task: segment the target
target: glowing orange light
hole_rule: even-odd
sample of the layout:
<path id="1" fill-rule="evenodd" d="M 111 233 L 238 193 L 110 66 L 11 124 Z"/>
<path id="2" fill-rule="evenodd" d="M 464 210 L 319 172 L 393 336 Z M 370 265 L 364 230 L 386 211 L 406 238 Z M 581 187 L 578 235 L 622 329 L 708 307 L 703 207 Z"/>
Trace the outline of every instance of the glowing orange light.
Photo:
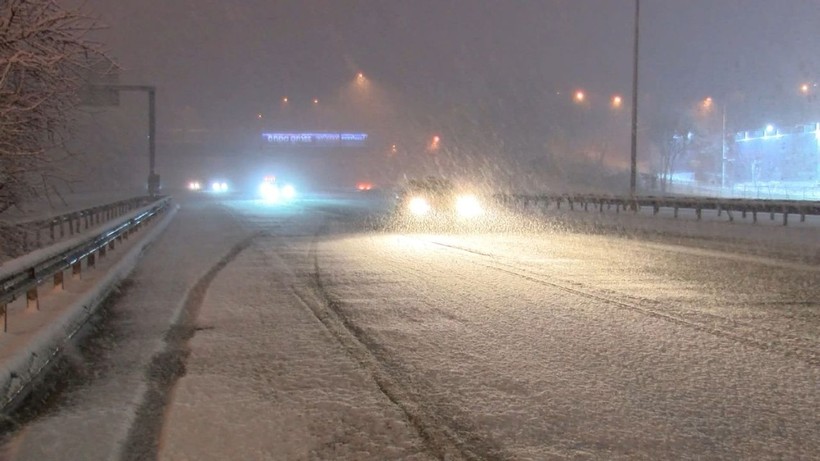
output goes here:
<path id="1" fill-rule="evenodd" d="M 586 96 L 584 92 L 579 90 L 575 94 L 575 100 L 578 102 L 582 102 L 585 100 Z"/>
<path id="2" fill-rule="evenodd" d="M 713 104 L 713 99 L 712 97 L 708 97 L 704 99 L 702 103 L 702 107 L 707 110 L 711 108 Z"/>
<path id="3" fill-rule="evenodd" d="M 320 103 L 319 102 L 319 100 L 315 98 L 314 100 L 313 98 L 313 103 L 316 104 Z"/>
<path id="4" fill-rule="evenodd" d="M 283 103 L 287 103 L 288 102 L 288 98 L 287 97 L 283 97 L 282 100 Z"/>
<path id="5" fill-rule="evenodd" d="M 618 108 L 621 107 L 622 103 L 622 99 L 621 96 L 617 95 L 614 95 L 612 99 L 612 105 L 614 108 Z"/>

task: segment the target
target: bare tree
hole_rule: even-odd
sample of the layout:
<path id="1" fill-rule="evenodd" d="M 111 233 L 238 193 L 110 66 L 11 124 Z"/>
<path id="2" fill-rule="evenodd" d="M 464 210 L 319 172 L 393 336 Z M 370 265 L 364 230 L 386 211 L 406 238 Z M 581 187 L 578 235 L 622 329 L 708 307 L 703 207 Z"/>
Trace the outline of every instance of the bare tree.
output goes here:
<path id="1" fill-rule="evenodd" d="M 48 193 L 55 180 L 61 179 L 59 174 L 49 167 L 54 160 L 54 152 L 68 153 L 63 147 L 68 134 L 72 112 L 78 105 L 78 93 L 88 76 L 92 67 L 107 60 L 98 45 L 87 39 L 87 34 L 95 28 L 95 21 L 78 10 L 66 10 L 53 0 L 1 0 L 0 5 L 0 213 L 28 198 Z"/>
<path id="2" fill-rule="evenodd" d="M 695 134 L 695 128 L 690 117 L 686 114 L 667 112 L 654 118 L 650 124 L 650 136 L 651 140 L 658 150 L 657 169 L 661 191 L 666 192 L 678 159 L 685 154 Z"/>

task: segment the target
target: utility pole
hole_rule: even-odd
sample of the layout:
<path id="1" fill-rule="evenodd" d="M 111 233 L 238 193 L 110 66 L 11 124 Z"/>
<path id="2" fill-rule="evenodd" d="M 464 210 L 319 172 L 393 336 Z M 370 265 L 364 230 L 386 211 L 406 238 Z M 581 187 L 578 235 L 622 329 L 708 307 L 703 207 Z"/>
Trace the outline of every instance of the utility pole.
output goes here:
<path id="1" fill-rule="evenodd" d="M 637 138 L 638 100 L 639 38 L 640 0 L 635 0 L 634 38 L 633 69 L 632 102 L 631 137 L 630 186 L 630 197 L 634 198 L 636 194 L 637 164 Z"/>

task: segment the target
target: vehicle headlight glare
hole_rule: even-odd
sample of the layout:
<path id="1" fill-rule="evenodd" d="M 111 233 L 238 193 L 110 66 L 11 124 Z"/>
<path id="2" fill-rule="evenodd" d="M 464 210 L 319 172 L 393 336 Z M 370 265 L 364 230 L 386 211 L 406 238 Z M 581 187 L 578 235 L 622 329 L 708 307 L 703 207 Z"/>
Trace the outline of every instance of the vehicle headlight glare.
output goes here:
<path id="1" fill-rule="evenodd" d="M 419 216 L 427 214 L 431 208 L 428 202 L 424 198 L 420 197 L 413 197 L 408 203 L 408 208 L 411 213 Z"/>
<path id="2" fill-rule="evenodd" d="M 479 215 L 483 213 L 483 209 L 479 200 L 473 195 L 462 195 L 457 198 L 456 203 L 456 210 L 459 216 L 467 217 L 471 217 Z"/>
<path id="3" fill-rule="evenodd" d="M 259 191 L 263 199 L 270 201 L 274 201 L 278 200 L 279 196 L 279 192 L 278 187 L 273 184 L 265 182 L 260 185 Z"/>

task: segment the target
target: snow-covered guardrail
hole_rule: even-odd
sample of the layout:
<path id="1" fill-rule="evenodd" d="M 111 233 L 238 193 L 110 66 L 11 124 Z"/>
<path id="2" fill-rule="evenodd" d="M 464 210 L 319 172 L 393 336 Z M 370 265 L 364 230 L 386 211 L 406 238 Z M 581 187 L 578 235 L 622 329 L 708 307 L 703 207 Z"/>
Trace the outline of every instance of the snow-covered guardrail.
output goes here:
<path id="1" fill-rule="evenodd" d="M 108 250 L 113 250 L 118 242 L 123 240 L 169 208 L 170 198 L 153 198 L 154 203 L 145 206 L 136 214 L 127 219 L 120 220 L 103 230 L 85 238 L 56 245 L 52 252 L 50 248 L 39 250 L 42 254 L 39 258 L 37 252 L 33 253 L 31 258 L 25 257 L 22 262 L 13 262 L 5 266 L 0 266 L 0 314 L 3 319 L 3 332 L 8 331 L 7 305 L 25 294 L 28 310 L 35 311 L 39 309 L 38 287 L 51 278 L 55 287 L 60 288 L 64 286 L 64 272 L 70 269 L 75 277 L 80 275 L 84 260 L 87 267 L 94 267 L 97 255 L 105 256 Z"/>
<path id="2" fill-rule="evenodd" d="M 750 213 L 755 223 L 759 213 L 769 214 L 771 220 L 775 219 L 775 214 L 782 214 L 783 226 L 788 224 L 789 215 L 799 215 L 801 222 L 805 221 L 807 215 L 820 215 L 820 201 L 776 200 L 761 200 L 674 196 L 638 196 L 634 197 L 599 195 L 567 195 L 496 194 L 496 199 L 503 204 L 510 206 L 515 205 L 534 206 L 546 209 L 553 203 L 558 210 L 564 205 L 571 210 L 582 207 L 586 212 L 591 207 L 600 211 L 614 207 L 616 212 L 629 210 L 636 211 L 642 207 L 652 207 L 656 215 L 662 207 L 673 209 L 676 218 L 680 209 L 694 209 L 699 220 L 703 210 L 717 210 L 719 215 L 725 211 L 730 221 L 734 219 L 733 213 L 740 213 L 744 218 Z"/>
<path id="3" fill-rule="evenodd" d="M 93 227 L 114 219 L 141 208 L 155 201 L 157 197 L 140 196 L 71 212 L 52 217 L 8 225 L 0 225 L 0 235 L 3 239 L 1 252 L 10 257 L 16 257 L 57 242 L 62 239 L 73 236 Z"/>

